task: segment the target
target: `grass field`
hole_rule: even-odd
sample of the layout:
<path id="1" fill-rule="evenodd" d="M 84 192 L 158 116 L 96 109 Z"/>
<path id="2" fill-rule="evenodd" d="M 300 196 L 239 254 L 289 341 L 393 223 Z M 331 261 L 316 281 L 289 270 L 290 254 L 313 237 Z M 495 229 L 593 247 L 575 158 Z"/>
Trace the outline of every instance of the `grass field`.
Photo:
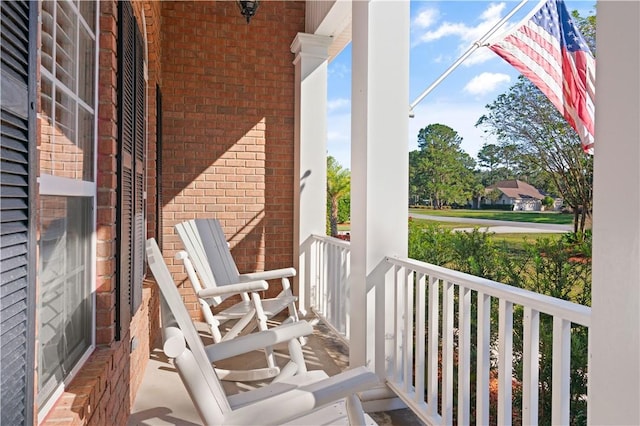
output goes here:
<path id="1" fill-rule="evenodd" d="M 503 234 L 493 234 L 493 239 L 497 242 L 503 242 L 514 250 L 521 250 L 525 241 L 533 241 L 544 238 L 559 239 L 562 234 L 558 233 L 505 233 Z M 459 228 L 469 228 L 478 227 L 478 225 L 464 222 L 464 217 L 461 217 L 461 222 L 442 222 L 435 220 L 420 219 L 414 218 L 413 220 L 419 223 L 428 224 L 437 224 L 440 228 L 452 230 Z M 350 229 L 350 224 L 348 223 L 338 225 L 338 230 L 342 232 L 348 232 Z M 507 212 L 499 212 L 502 213 L 509 213 Z"/>
<path id="2" fill-rule="evenodd" d="M 422 214 L 431 216 L 450 217 L 455 217 L 460 218 L 460 222 L 443 222 L 436 220 L 422 219 L 414 218 L 413 220 L 420 223 L 431 224 L 435 224 L 444 229 L 471 228 L 479 226 L 476 224 L 465 222 L 465 218 L 471 218 L 497 220 L 554 224 L 572 224 L 573 218 L 572 214 L 564 214 L 552 212 L 519 212 L 457 209 L 436 210 L 430 209 L 410 208 L 409 213 Z M 525 241 L 533 241 L 544 238 L 559 239 L 562 234 L 558 233 L 510 233 L 508 234 L 493 234 L 493 237 L 496 242 L 503 242 L 514 250 L 521 250 Z M 338 230 L 342 232 L 349 232 L 350 228 L 350 223 L 338 224 Z"/>
<path id="3" fill-rule="evenodd" d="M 409 208 L 410 213 L 434 216 L 469 218 L 497 220 L 537 223 L 558 224 L 573 224 L 573 215 L 554 212 L 519 212 L 503 211 L 481 210 L 451 209 L 437 210 L 431 209 Z"/>
<path id="4" fill-rule="evenodd" d="M 496 242 L 503 242 L 515 250 L 521 250 L 525 241 L 533 241 L 544 238 L 559 239 L 562 234 L 558 233 L 494 233 L 492 236 Z M 430 224 L 436 224 L 441 228 L 446 229 L 469 228 L 478 227 L 478 224 L 471 224 L 463 222 L 441 222 L 434 220 L 417 219 L 415 217 L 413 220 L 419 223 Z"/>

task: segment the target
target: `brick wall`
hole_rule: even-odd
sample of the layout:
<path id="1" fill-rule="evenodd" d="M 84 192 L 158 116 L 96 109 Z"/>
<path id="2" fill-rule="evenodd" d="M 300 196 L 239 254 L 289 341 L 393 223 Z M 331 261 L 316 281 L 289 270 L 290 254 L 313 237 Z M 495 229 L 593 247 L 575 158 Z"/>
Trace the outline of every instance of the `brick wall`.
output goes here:
<path id="1" fill-rule="evenodd" d="M 96 344 L 111 344 L 115 338 L 116 269 L 117 201 L 117 164 L 118 142 L 117 103 L 117 3 L 112 0 L 100 3 L 100 35 L 98 109 L 98 157 L 97 184 L 98 188 L 97 199 L 97 266 L 96 301 L 97 305 Z"/>
<path id="2" fill-rule="evenodd" d="M 187 219 L 215 217 L 220 219 L 241 272 L 292 266 L 293 255 L 294 77 L 290 45 L 297 33 L 304 30 L 304 2 L 262 2 L 256 15 L 248 25 L 233 2 L 176 1 L 162 3 L 162 59 L 164 105 L 163 146 L 163 251 L 171 270 L 180 281 L 186 278 L 182 266 L 173 260 L 173 255 L 183 247 L 173 229 L 176 223 Z M 187 303 L 195 315 L 197 308 L 191 289 L 182 289 Z"/>

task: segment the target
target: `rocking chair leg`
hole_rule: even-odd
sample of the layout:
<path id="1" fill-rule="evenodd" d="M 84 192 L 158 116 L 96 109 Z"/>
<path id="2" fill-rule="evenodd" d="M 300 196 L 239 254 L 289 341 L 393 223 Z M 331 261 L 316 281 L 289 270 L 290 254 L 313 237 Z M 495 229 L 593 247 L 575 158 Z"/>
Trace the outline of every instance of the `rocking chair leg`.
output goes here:
<path id="1" fill-rule="evenodd" d="M 292 320 L 297 322 L 299 319 L 297 311 L 295 304 L 295 302 L 291 302 L 288 306 L 289 318 L 293 319 Z M 281 294 L 283 293 L 288 296 L 292 296 L 292 293 L 289 280 L 286 278 L 282 278 L 281 281 L 283 290 Z"/>
<path id="2" fill-rule="evenodd" d="M 265 313 L 260 300 L 260 296 L 256 293 L 252 291 L 251 296 L 253 301 L 256 312 L 256 318 L 258 325 L 259 330 L 263 331 L 268 329 L 267 322 L 267 317 Z M 274 356 L 272 347 L 266 347 L 265 350 L 266 355 L 267 363 L 269 367 L 275 367 L 276 365 L 275 356 Z"/>
<path id="3" fill-rule="evenodd" d="M 346 404 L 347 414 L 349 421 L 349 425 L 365 425 L 365 420 L 363 408 L 360 400 L 357 395 L 353 394 L 346 398 Z"/>

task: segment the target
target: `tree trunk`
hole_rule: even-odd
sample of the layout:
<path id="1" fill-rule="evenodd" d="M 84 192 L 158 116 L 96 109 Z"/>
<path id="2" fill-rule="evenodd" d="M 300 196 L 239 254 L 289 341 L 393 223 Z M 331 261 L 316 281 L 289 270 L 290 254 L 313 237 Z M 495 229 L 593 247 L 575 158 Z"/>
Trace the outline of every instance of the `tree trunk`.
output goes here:
<path id="1" fill-rule="evenodd" d="M 330 228 L 331 236 L 335 238 L 338 234 L 338 200 L 336 199 L 332 199 L 331 201 L 330 216 Z"/>

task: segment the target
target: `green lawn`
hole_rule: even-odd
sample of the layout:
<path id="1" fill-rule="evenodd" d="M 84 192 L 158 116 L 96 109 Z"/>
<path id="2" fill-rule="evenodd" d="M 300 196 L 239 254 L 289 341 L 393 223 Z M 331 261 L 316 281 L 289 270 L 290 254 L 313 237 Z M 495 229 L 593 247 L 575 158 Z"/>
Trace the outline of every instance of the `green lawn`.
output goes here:
<path id="1" fill-rule="evenodd" d="M 543 238 L 559 239 L 562 234 L 558 233 L 507 233 L 505 234 L 493 234 L 493 237 L 496 242 L 503 242 L 514 250 L 522 250 L 525 240 L 532 241 Z M 443 229 L 470 228 L 478 227 L 478 225 L 464 222 L 463 217 L 461 222 L 440 222 L 436 220 L 418 219 L 414 218 L 413 221 L 425 224 L 436 224 Z M 339 224 L 338 227 L 339 231 L 347 232 L 350 230 L 350 226 L 349 222 L 344 224 Z"/>
<path id="2" fill-rule="evenodd" d="M 521 212 L 482 210 L 450 209 L 438 210 L 430 209 L 410 208 L 409 213 L 437 216 L 452 217 L 471 218 L 497 220 L 527 222 L 536 223 L 559 224 L 573 224 L 573 215 L 554 212 Z"/>
<path id="3" fill-rule="evenodd" d="M 558 233 L 494 233 L 492 236 L 496 242 L 503 242 L 508 246 L 515 250 L 522 250 L 525 240 L 529 242 L 544 238 L 559 239 L 562 234 Z M 442 222 L 431 220 L 413 218 L 413 220 L 418 223 L 429 224 L 436 224 L 441 228 L 446 229 L 469 228 L 480 227 L 476 224 L 472 224 L 463 222 Z"/>
<path id="4" fill-rule="evenodd" d="M 418 219 L 412 219 L 415 221 L 420 223 L 429 224 L 436 224 L 445 229 L 466 228 L 472 228 L 479 225 L 463 222 L 442 222 L 434 220 Z M 343 232 L 350 232 L 350 223 L 346 223 L 338 224 L 338 231 Z"/>
<path id="5" fill-rule="evenodd" d="M 457 210 L 409 209 L 410 213 L 414 213 L 435 216 L 456 217 L 460 218 L 460 222 L 442 222 L 435 220 L 420 219 L 414 218 L 413 220 L 420 223 L 429 224 L 435 224 L 444 229 L 469 228 L 477 227 L 480 225 L 469 223 L 464 221 L 465 218 L 474 218 L 538 223 L 561 224 L 572 224 L 573 216 L 570 214 L 565 214 L 546 212 L 518 212 L 498 211 L 476 210 Z M 549 238 L 556 239 L 560 238 L 562 234 L 556 233 L 514 233 L 510 234 L 493 234 L 493 237 L 496 242 L 503 242 L 513 250 L 518 251 L 522 250 L 525 241 L 534 241 L 543 238 Z M 338 224 L 339 231 L 346 232 L 350 231 L 350 223 Z"/>
<path id="6" fill-rule="evenodd" d="M 412 220 L 417 223 L 424 224 L 437 224 L 440 228 L 445 229 L 468 228 L 478 227 L 479 225 L 471 223 L 467 223 L 462 221 L 458 222 L 443 222 L 435 220 L 413 218 Z"/>
<path id="7" fill-rule="evenodd" d="M 338 224 L 337 227 L 338 227 L 338 231 L 342 231 L 347 232 L 350 230 L 350 223 L 347 222 L 347 223 Z"/>

